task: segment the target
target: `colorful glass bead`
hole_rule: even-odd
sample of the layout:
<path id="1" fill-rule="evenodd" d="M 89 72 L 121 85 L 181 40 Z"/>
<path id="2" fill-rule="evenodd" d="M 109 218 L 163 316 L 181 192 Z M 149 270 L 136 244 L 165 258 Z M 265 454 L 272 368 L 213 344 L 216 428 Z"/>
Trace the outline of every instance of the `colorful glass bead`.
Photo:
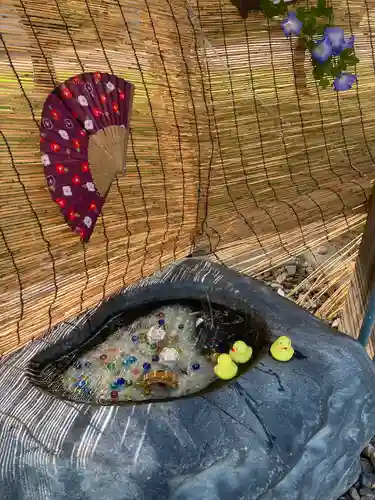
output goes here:
<path id="1" fill-rule="evenodd" d="M 86 385 L 86 381 L 84 380 L 82 380 L 78 382 L 78 387 L 81 388 L 85 387 Z"/>
<path id="2" fill-rule="evenodd" d="M 137 335 L 133 335 L 131 338 L 132 342 L 137 343 L 139 341 L 139 337 Z"/>
<path id="3" fill-rule="evenodd" d="M 115 363 L 111 362 L 107 364 L 107 368 L 108 370 L 112 370 L 115 369 Z"/>
<path id="4" fill-rule="evenodd" d="M 127 387 L 130 387 L 132 385 L 132 381 L 130 380 L 126 380 L 125 384 L 126 384 Z"/>
<path id="5" fill-rule="evenodd" d="M 152 350 L 156 350 L 158 348 L 157 344 L 151 344 L 150 347 Z"/>
<path id="6" fill-rule="evenodd" d="M 140 372 L 141 371 L 137 368 L 134 368 L 132 373 L 135 375 L 138 375 Z"/>
<path id="7" fill-rule="evenodd" d="M 183 324 L 179 324 L 178 327 L 180 330 L 184 329 L 184 325 Z"/>
<path id="8" fill-rule="evenodd" d="M 121 386 L 125 384 L 125 379 L 123 378 L 118 378 L 116 382 L 117 385 Z"/>
<path id="9" fill-rule="evenodd" d="M 115 390 L 111 392 L 111 398 L 114 399 L 118 398 L 118 391 Z"/>
<path id="10" fill-rule="evenodd" d="M 163 312 L 159 312 L 158 314 L 159 318 L 164 318 L 164 313 Z"/>
<path id="11" fill-rule="evenodd" d="M 148 363 L 144 363 L 143 366 L 144 371 L 147 372 L 151 369 L 151 365 Z"/>
<path id="12" fill-rule="evenodd" d="M 158 324 L 161 326 L 165 325 L 165 320 L 163 319 L 159 319 Z"/>
<path id="13" fill-rule="evenodd" d="M 127 358 L 129 363 L 132 364 L 136 363 L 137 362 L 137 358 L 134 356 L 130 356 Z"/>
<path id="14" fill-rule="evenodd" d="M 107 359 L 107 355 L 103 354 L 101 355 L 100 356 L 101 361 L 102 360 L 106 360 Z"/>
<path id="15" fill-rule="evenodd" d="M 158 362 L 159 360 L 159 356 L 158 355 L 154 355 L 153 357 L 152 355 L 152 361 L 154 362 Z"/>
<path id="16" fill-rule="evenodd" d="M 111 383 L 111 389 L 117 389 L 118 387 L 117 383 L 116 382 L 112 382 L 114 383 Z"/>
<path id="17" fill-rule="evenodd" d="M 200 364 L 196 363 L 192 365 L 192 369 L 195 370 L 195 371 L 200 369 Z"/>

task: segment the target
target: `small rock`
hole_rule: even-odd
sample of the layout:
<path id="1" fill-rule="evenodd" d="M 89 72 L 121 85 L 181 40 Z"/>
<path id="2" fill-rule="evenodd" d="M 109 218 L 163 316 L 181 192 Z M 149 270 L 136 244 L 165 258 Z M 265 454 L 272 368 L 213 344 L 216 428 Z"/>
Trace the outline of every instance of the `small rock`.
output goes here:
<path id="1" fill-rule="evenodd" d="M 263 275 L 263 279 L 266 279 L 271 277 L 272 275 L 273 274 L 269 271 L 266 271 Z"/>
<path id="2" fill-rule="evenodd" d="M 332 328 L 337 328 L 339 326 L 340 320 L 341 319 L 337 318 L 332 322 L 332 325 L 331 323 Z"/>
<path id="3" fill-rule="evenodd" d="M 371 489 L 364 487 L 359 490 L 359 493 L 361 497 L 361 498 L 365 498 L 367 500 L 375 500 L 375 492 L 371 491 Z"/>
<path id="4" fill-rule="evenodd" d="M 374 489 L 375 487 L 375 474 L 371 473 L 363 473 L 361 476 L 361 482 L 362 486 L 372 489 Z"/>
<path id="5" fill-rule="evenodd" d="M 360 500 L 360 495 L 357 490 L 353 487 L 349 490 L 349 494 L 352 500 Z"/>
<path id="6" fill-rule="evenodd" d="M 306 304 L 307 308 L 310 309 L 315 310 L 317 307 L 317 302 L 313 299 L 308 299 L 307 303 Z"/>
<path id="7" fill-rule="evenodd" d="M 283 287 L 288 290 L 294 289 L 295 285 L 294 283 L 287 280 L 283 283 Z"/>
<path id="8" fill-rule="evenodd" d="M 276 278 L 276 282 L 281 284 L 282 283 L 284 282 L 287 276 L 286 273 L 283 273 L 279 274 Z"/>
<path id="9" fill-rule="evenodd" d="M 326 255 L 328 251 L 327 247 L 326 247 L 322 245 L 323 246 L 318 247 L 316 251 L 319 255 Z"/>
<path id="10" fill-rule="evenodd" d="M 367 474 L 371 474 L 373 473 L 373 469 L 371 464 L 368 459 L 364 458 L 361 458 L 360 461 L 361 469 L 362 473 Z"/>
<path id="11" fill-rule="evenodd" d="M 369 444 L 363 449 L 362 454 L 363 456 L 367 458 L 375 458 L 375 446 L 371 445 L 373 444 Z"/>
<path id="12" fill-rule="evenodd" d="M 297 266 L 295 265 L 287 265 L 285 268 L 286 271 L 289 276 L 294 276 L 296 274 Z"/>
<path id="13" fill-rule="evenodd" d="M 285 293 L 283 289 L 282 288 L 278 288 L 277 291 L 278 294 L 283 297 L 285 296 Z"/>
<path id="14" fill-rule="evenodd" d="M 273 282 L 272 282 L 270 286 L 271 286 L 271 288 L 277 289 L 282 288 L 281 285 L 281 284 Z"/>
<path id="15" fill-rule="evenodd" d="M 361 500 L 375 500 L 375 494 L 372 492 L 368 493 L 367 493 L 361 496 Z"/>
<path id="16" fill-rule="evenodd" d="M 307 274 L 309 274 L 313 273 L 314 269 L 310 266 L 308 266 L 307 268 L 306 266 L 306 270 L 305 268 Z"/>

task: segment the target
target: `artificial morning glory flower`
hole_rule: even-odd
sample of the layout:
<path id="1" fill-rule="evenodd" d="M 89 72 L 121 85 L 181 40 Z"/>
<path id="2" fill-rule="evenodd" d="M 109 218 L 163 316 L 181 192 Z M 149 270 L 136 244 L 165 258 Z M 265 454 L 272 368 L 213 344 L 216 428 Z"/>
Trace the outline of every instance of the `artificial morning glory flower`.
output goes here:
<path id="1" fill-rule="evenodd" d="M 333 53 L 333 49 L 331 44 L 327 37 L 322 39 L 322 40 L 316 43 L 315 47 L 311 52 L 313 59 L 321 63 L 325 62 Z"/>
<path id="2" fill-rule="evenodd" d="M 298 36 L 300 34 L 302 30 L 303 24 L 297 17 L 296 13 L 294 12 L 289 12 L 287 18 L 285 19 L 281 22 L 281 26 L 284 32 L 287 37 L 294 35 Z"/>
<path id="3" fill-rule="evenodd" d="M 344 39 L 344 41 L 342 45 L 342 50 L 349 49 L 353 49 L 354 47 L 354 43 L 355 37 L 353 36 L 347 39 Z"/>
<path id="4" fill-rule="evenodd" d="M 333 83 L 333 85 L 336 91 L 345 91 L 350 89 L 357 79 L 356 75 L 355 75 L 351 73 L 341 72 L 335 79 Z"/>
<path id="5" fill-rule="evenodd" d="M 325 29 L 324 35 L 331 45 L 333 50 L 333 55 L 337 55 L 342 51 L 342 47 L 344 43 L 344 31 L 342 28 L 338 27 L 330 27 Z"/>

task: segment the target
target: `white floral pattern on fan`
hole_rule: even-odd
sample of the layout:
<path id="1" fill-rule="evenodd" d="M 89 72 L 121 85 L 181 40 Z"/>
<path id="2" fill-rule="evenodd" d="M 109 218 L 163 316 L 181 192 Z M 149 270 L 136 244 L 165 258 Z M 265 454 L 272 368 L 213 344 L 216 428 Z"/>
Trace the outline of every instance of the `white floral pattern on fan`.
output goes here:
<path id="1" fill-rule="evenodd" d="M 87 107 L 88 106 L 88 102 L 85 96 L 81 95 L 79 96 L 78 96 L 77 100 L 80 105 L 83 106 Z"/>
<path id="2" fill-rule="evenodd" d="M 112 82 L 108 81 L 106 85 L 106 87 L 111 93 L 115 88 L 115 87 Z"/>
<path id="3" fill-rule="evenodd" d="M 42 158 L 42 162 L 45 167 L 50 165 L 50 160 L 49 155 L 45 154 L 43 156 L 42 154 L 41 160 Z"/>
<path id="4" fill-rule="evenodd" d="M 86 227 L 90 228 L 92 224 L 92 220 L 91 217 L 87 216 L 85 216 L 83 221 L 86 226 Z"/>
<path id="5" fill-rule="evenodd" d="M 93 121 L 90 119 L 86 119 L 84 122 L 84 128 L 87 130 L 93 130 L 94 126 Z"/>
<path id="6" fill-rule="evenodd" d="M 60 131 L 59 129 L 59 135 L 65 140 L 69 140 L 69 135 L 66 131 L 61 129 Z"/>

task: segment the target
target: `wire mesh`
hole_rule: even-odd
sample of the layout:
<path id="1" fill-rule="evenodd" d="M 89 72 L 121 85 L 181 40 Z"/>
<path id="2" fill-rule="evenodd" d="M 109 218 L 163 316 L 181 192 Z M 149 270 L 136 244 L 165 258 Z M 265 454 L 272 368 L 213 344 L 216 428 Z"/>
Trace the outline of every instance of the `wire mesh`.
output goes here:
<path id="1" fill-rule="evenodd" d="M 86 310 L 120 288 L 197 249 L 247 273 L 257 272 L 365 223 L 365 204 L 373 177 L 374 106 L 374 66 L 372 30 L 374 6 L 372 1 L 334 2 L 337 23 L 356 36 L 359 80 L 357 89 L 339 96 L 331 90 L 320 91 L 311 77 L 308 58 L 298 45 L 285 39 L 277 25 L 270 24 L 261 13 L 252 13 L 243 21 L 230 0 L 141 0 L 135 3 L 128 0 L 3 0 L 0 6 L 0 169 L 2 180 L 0 191 L 0 246 L 1 250 L 0 354 L 8 353 L 49 330 L 57 323 Z M 109 71 L 136 84 L 126 174 L 114 182 L 90 244 L 82 244 L 65 225 L 46 188 L 39 153 L 39 121 L 44 100 L 55 85 L 82 71 Z"/>

